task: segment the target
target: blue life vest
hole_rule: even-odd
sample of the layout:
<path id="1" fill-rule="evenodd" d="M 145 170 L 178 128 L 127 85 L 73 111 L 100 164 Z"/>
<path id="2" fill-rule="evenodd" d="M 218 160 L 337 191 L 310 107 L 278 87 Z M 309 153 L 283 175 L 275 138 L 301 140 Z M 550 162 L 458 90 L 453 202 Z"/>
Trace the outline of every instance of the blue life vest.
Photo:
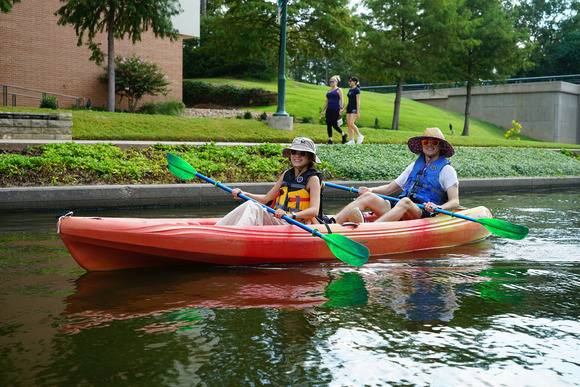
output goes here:
<path id="1" fill-rule="evenodd" d="M 439 176 L 443 167 L 451 162 L 445 158 L 441 157 L 426 166 L 423 153 L 416 161 L 407 181 L 404 191 L 398 198 L 408 197 L 413 201 L 420 204 L 431 202 L 440 205 L 447 201 L 447 194 L 439 182 Z"/>

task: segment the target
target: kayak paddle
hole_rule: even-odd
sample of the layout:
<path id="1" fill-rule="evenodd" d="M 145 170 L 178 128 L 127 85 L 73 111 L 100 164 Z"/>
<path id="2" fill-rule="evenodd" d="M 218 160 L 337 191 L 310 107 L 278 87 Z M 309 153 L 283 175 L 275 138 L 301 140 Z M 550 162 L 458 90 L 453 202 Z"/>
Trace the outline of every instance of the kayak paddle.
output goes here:
<path id="1" fill-rule="evenodd" d="M 488 230 L 496 235 L 516 240 L 520 240 L 525 238 L 528 235 L 529 231 L 528 227 L 512 223 L 498 219 L 488 218 L 480 218 L 478 219 L 471 217 L 440 209 L 436 209 L 433 211 L 479 223 Z M 358 193 L 358 190 L 352 187 L 350 188 L 343 186 L 325 182 L 323 185 L 352 192 Z M 394 201 L 401 201 L 399 199 L 378 194 L 375 194 L 382 198 Z M 424 208 L 422 204 L 417 204 L 420 208 Z"/>
<path id="2" fill-rule="evenodd" d="M 362 266 L 367 260 L 369 256 L 369 251 L 367 247 L 348 238 L 339 234 L 321 234 L 317 229 L 312 229 L 305 225 L 285 215 L 282 219 L 307 231 L 313 235 L 319 237 L 325 241 L 331 251 L 336 257 L 344 262 L 354 266 Z M 220 188 L 232 193 L 232 189 L 197 172 L 189 163 L 177 156 L 167 152 L 168 166 L 171 172 L 176 176 L 182 179 L 187 180 L 198 177 Z M 254 201 L 271 213 L 275 213 L 275 210 L 242 194 L 237 196 L 247 201 Z"/>

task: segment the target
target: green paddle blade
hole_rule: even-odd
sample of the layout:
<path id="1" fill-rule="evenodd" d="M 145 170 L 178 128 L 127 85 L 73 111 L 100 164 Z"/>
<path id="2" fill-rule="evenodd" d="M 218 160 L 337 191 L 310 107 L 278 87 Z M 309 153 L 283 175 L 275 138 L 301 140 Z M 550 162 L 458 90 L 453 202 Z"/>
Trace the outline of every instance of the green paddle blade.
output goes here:
<path id="1" fill-rule="evenodd" d="M 488 218 L 483 218 L 475 220 L 482 225 L 491 232 L 499 236 L 517 240 L 524 239 L 528 235 L 529 231 L 528 227 L 521 225 L 514 224 L 509 222 L 498 219 Z"/>
<path id="2" fill-rule="evenodd" d="M 188 163 L 179 157 L 174 155 L 170 153 L 167 153 L 168 166 L 171 172 L 176 176 L 182 179 L 187 180 L 191 179 L 195 177 L 197 173 L 195 169 Z"/>
<path id="3" fill-rule="evenodd" d="M 368 260 L 369 254 L 369 249 L 365 246 L 358 243 L 340 234 L 319 234 L 321 238 L 327 242 L 327 244 L 331 251 L 336 257 L 344 262 L 357 267 L 361 266 Z"/>
<path id="4" fill-rule="evenodd" d="M 368 303 L 369 293 L 366 288 L 364 280 L 358 273 L 352 272 L 341 273 L 339 279 L 330 283 L 325 289 L 324 296 L 329 299 L 323 306 L 346 306 L 365 305 Z"/>

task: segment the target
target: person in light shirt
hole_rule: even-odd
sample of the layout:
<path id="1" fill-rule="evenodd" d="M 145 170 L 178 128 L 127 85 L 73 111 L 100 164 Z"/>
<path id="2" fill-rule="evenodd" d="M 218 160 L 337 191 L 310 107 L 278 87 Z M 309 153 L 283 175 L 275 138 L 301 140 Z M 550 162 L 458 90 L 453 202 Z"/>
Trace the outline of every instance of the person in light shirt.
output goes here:
<path id="1" fill-rule="evenodd" d="M 381 222 L 416 219 L 434 216 L 436 208 L 454 212 L 459 206 L 459 184 L 456 172 L 448 160 L 455 152 L 451 144 L 447 141 L 439 128 L 427 128 L 421 136 L 410 138 L 407 145 L 411 151 L 419 156 L 415 162 L 409 165 L 401 175 L 391 183 L 373 188 L 361 187 L 358 190 L 359 197 L 344 208 L 334 218 L 335 223 L 342 223 L 348 221 L 360 223 L 365 221 L 363 211 L 368 208 L 378 217 L 376 221 Z M 403 190 L 398 202 L 392 207 L 391 201 L 383 199 L 375 194 L 388 195 L 399 190 Z M 415 204 L 422 204 L 425 208 L 420 208 Z"/>

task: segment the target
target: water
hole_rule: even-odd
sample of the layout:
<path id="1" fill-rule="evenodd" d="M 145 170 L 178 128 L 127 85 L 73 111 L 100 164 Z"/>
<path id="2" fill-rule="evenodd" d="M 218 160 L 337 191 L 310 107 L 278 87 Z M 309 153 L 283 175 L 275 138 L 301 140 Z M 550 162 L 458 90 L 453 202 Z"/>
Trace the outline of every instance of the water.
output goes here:
<path id="1" fill-rule="evenodd" d="M 301 265 L 137 270 L 86 274 L 71 257 L 56 234 L 54 214 L 45 213 L 0 215 L 0 386 L 98 386 L 102 385 L 175 386 L 271 385 L 498 386 L 580 386 L 580 196 L 577 191 L 472 196 L 461 198 L 465 206 L 486 205 L 497 218 L 529 226 L 531 234 L 521 242 L 494 236 L 476 244 L 373 259 L 358 269 L 337 261 Z M 92 212 L 79 215 L 160 217 L 164 216 L 195 217 L 224 214 L 228 207 L 153 210 Z M 335 207 L 345 203 L 329 203 Z"/>

